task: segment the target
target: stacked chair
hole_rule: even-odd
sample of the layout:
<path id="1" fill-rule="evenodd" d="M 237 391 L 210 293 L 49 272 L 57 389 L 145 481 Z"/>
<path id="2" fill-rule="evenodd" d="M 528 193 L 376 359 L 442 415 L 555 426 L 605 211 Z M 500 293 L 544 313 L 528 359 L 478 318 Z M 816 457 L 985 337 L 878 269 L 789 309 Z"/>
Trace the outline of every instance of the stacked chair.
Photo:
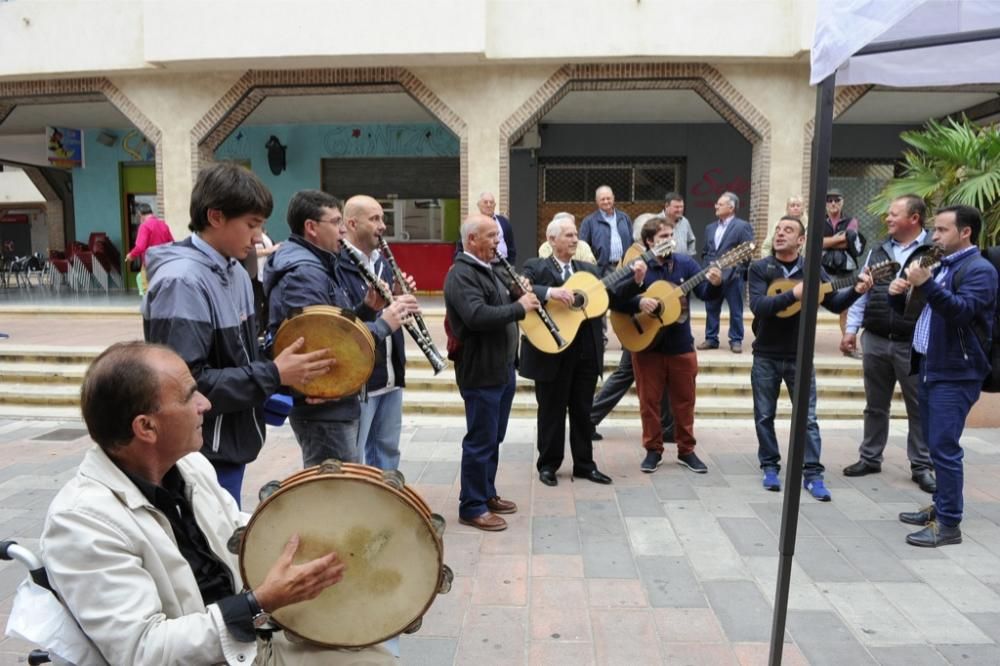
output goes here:
<path id="1" fill-rule="evenodd" d="M 90 234 L 87 244 L 75 241 L 68 246 L 65 252 L 59 251 L 50 251 L 45 284 L 59 289 L 65 285 L 76 291 L 83 291 L 98 289 L 108 292 L 112 289 L 123 289 L 124 283 L 120 270 L 121 255 L 104 232 L 96 232 Z"/>

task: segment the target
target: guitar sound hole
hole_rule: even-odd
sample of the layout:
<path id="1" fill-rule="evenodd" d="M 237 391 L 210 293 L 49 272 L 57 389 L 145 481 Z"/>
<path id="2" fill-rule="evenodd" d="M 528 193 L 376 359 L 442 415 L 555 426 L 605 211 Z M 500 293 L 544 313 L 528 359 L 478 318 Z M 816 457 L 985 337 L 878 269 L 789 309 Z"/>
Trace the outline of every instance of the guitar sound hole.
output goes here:
<path id="1" fill-rule="evenodd" d="M 580 309 L 585 306 L 586 300 L 585 295 L 579 292 L 574 292 L 574 298 L 572 308 L 575 309 Z"/>

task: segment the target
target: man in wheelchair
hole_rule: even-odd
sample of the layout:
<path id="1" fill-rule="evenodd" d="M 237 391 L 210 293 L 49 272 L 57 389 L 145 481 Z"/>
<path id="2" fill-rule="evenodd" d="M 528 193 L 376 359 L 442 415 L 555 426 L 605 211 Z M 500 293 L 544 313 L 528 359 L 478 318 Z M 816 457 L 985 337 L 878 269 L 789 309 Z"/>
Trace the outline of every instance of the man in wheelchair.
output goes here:
<path id="1" fill-rule="evenodd" d="M 226 546 L 235 529 L 248 522 L 228 493 L 219 486 L 213 468 L 202 455 L 202 416 L 210 408 L 183 360 L 167 347 L 136 342 L 115 344 L 97 358 L 86 373 L 81 394 L 82 413 L 95 447 L 87 452 L 74 478 L 60 491 L 49 508 L 41 540 L 42 556 L 52 586 L 86 634 L 110 664 L 249 664 L 254 663 L 391 664 L 396 661 L 382 648 L 340 652 L 289 640 L 280 632 L 265 644 L 254 633 L 274 610 L 313 598 L 342 578 L 344 566 L 335 551 L 301 564 L 292 563 L 299 541 L 293 536 L 261 585 L 253 590 L 243 590 L 237 558 Z"/>

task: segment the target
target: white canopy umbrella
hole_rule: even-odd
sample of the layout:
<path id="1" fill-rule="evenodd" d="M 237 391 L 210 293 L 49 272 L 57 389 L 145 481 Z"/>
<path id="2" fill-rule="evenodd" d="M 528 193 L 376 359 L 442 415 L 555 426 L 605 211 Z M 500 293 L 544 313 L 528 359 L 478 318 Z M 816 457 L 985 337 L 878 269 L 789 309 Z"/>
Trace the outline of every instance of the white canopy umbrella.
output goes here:
<path id="1" fill-rule="evenodd" d="M 810 200 L 813 207 L 809 220 L 802 305 L 786 484 L 779 541 L 779 561 L 769 663 L 774 666 L 781 663 L 791 569 L 796 537 L 809 398 L 813 363 L 822 245 L 825 196 L 829 175 L 835 84 L 880 84 L 898 87 L 934 86 L 1000 82 L 1000 0 L 817 0 L 817 20 L 812 52 L 811 84 L 818 85 Z"/>
<path id="2" fill-rule="evenodd" d="M 811 56 L 811 84 L 818 84 L 835 71 L 839 85 L 878 84 L 898 87 L 937 86 L 1000 82 L 1000 36 L 984 42 L 951 44 L 865 55 L 855 55 L 862 49 L 901 40 L 918 40 L 933 36 L 980 32 L 1000 28 L 1000 3 L 995 0 L 818 0 L 816 25 Z"/>

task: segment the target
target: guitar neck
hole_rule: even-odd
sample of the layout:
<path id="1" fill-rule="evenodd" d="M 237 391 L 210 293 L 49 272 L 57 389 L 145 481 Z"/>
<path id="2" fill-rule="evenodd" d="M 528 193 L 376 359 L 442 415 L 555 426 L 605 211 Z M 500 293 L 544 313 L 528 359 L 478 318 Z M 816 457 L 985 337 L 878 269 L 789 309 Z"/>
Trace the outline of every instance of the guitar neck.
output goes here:
<path id="1" fill-rule="evenodd" d="M 838 291 L 849 286 L 853 286 L 857 282 L 858 276 L 856 273 L 851 275 L 834 279 L 829 282 L 831 286 L 831 291 Z"/>
<path id="2" fill-rule="evenodd" d="M 718 264 L 713 262 L 710 266 L 700 271 L 695 275 L 685 281 L 678 287 L 683 295 L 687 296 L 690 292 L 705 280 L 709 271 Z"/>
<path id="3" fill-rule="evenodd" d="M 626 265 L 616 270 L 601 279 L 601 283 L 606 287 L 610 287 L 626 277 L 634 274 L 634 268 L 630 265 Z M 651 260 L 655 258 L 655 254 L 651 249 L 646 251 L 636 259 L 642 261 L 648 265 Z"/>

